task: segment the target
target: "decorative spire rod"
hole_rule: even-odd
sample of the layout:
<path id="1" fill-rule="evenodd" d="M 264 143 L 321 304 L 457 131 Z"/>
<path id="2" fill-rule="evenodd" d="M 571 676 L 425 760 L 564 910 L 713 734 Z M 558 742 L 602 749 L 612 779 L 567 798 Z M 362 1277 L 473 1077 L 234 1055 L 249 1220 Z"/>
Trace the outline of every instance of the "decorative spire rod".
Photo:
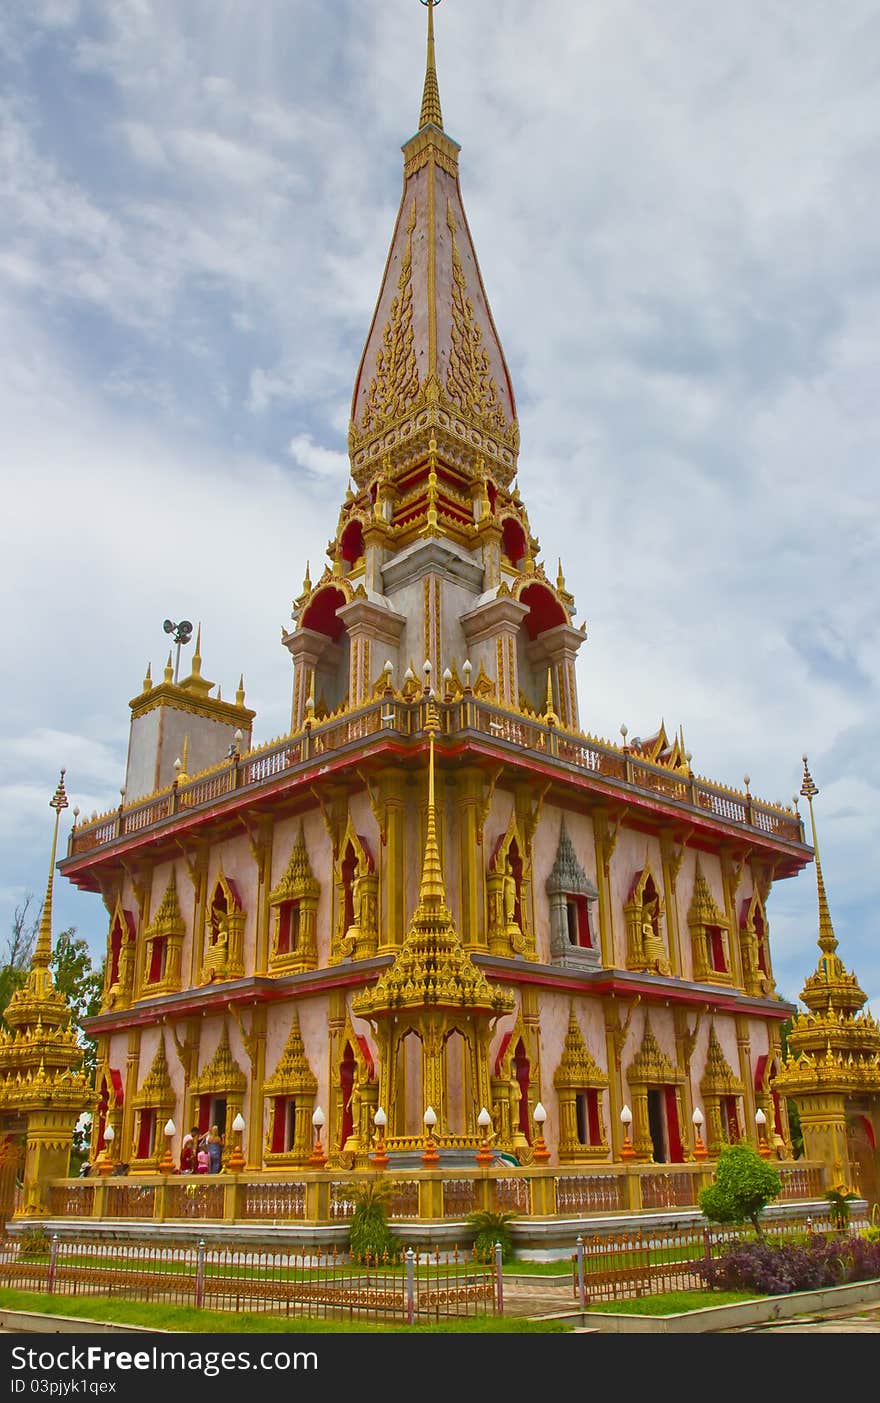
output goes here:
<path id="1" fill-rule="evenodd" d="M 437 714 L 433 696 L 429 695 L 427 706 L 426 725 L 429 736 L 429 783 L 426 839 L 419 896 L 419 911 L 423 912 L 426 907 L 445 908 L 445 890 L 436 832 L 434 756 L 434 735 L 438 725 Z"/>
<path id="2" fill-rule="evenodd" d="M 443 123 L 436 67 L 434 32 L 433 10 L 442 0 L 420 0 L 428 8 L 428 30 L 427 65 L 420 119 L 419 131 L 430 123 L 443 131 Z"/>
<path id="3" fill-rule="evenodd" d="M 61 810 L 69 806 L 64 784 L 65 769 L 61 768 L 59 783 L 49 805 L 56 811 L 46 892 L 42 909 L 38 937 L 32 959 L 32 968 L 40 967 L 48 968 L 52 952 L 52 907 L 55 863 Z"/>
<path id="4" fill-rule="evenodd" d="M 819 791 L 809 771 L 807 755 L 803 755 L 804 776 L 800 792 L 808 801 L 813 845 L 815 854 L 819 915 L 819 932 L 818 945 L 825 955 L 833 954 L 838 946 L 831 919 L 824 882 L 820 859 L 812 799 Z"/>

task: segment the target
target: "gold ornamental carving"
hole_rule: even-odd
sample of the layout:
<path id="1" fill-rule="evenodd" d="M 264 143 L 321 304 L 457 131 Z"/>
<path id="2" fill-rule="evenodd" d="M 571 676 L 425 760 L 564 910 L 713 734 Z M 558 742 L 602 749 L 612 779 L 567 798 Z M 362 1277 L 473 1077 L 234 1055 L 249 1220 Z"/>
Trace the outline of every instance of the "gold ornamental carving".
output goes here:
<path id="1" fill-rule="evenodd" d="M 409 409 L 418 395 L 420 384 L 414 349 L 412 273 L 412 243 L 416 220 L 416 203 L 413 199 L 407 225 L 407 242 L 398 283 L 398 293 L 393 300 L 377 357 L 376 374 L 370 384 L 362 425 L 364 431 L 379 429 L 386 423 L 399 417 Z"/>
<path id="2" fill-rule="evenodd" d="M 452 309 L 451 344 L 446 379 L 446 389 L 450 398 L 463 414 L 473 417 L 500 433 L 506 432 L 508 426 L 499 399 L 497 386 L 491 374 L 488 354 L 483 344 L 483 333 L 474 316 L 473 302 L 467 296 L 466 278 L 456 240 L 457 228 L 451 200 L 447 204 L 447 222 L 452 238 Z"/>

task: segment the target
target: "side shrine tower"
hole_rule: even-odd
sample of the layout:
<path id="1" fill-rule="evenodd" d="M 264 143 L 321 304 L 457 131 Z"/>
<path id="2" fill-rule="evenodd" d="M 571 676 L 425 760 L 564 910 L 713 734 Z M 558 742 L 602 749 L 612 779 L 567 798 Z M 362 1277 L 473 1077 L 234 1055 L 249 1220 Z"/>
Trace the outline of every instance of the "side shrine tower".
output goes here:
<path id="1" fill-rule="evenodd" d="M 128 786 L 118 809 L 75 827 L 61 871 L 79 887 L 103 894 L 109 921 L 105 1005 L 89 1028 L 98 1041 L 98 1110 L 92 1151 L 125 1166 L 141 1186 L 179 1157 L 182 1130 L 220 1126 L 234 1180 L 290 1185 L 291 1216 L 327 1216 L 340 1173 L 373 1172 L 376 1162 L 416 1175 L 420 1218 L 449 1217 L 442 1177 L 455 1176 L 458 1210 L 483 1203 L 475 1186 L 506 1175 L 505 1205 L 526 1213 L 626 1211 L 695 1204 L 705 1164 L 733 1139 L 757 1140 L 756 1113 L 770 1120 L 781 1161 L 792 1157 L 786 1102 L 772 1090 L 782 1060 L 780 1026 L 794 1010 L 775 989 L 767 908 L 773 882 L 796 875 L 813 857 L 797 812 L 696 776 L 681 733 L 616 745 L 584 733 L 574 662 L 588 640 L 561 568 L 548 575 L 518 484 L 520 442 L 515 397 L 463 207 L 458 145 L 443 128 L 430 3 L 427 68 L 418 131 L 404 143 L 403 194 L 372 323 L 355 378 L 349 436 L 351 479 L 322 572 L 305 576 L 283 643 L 293 661 L 291 733 L 252 749 L 242 686 L 234 704 L 215 705 L 198 669 L 181 687 L 167 677 L 155 708 L 147 685 L 135 702 Z M 198 763 L 168 768 L 173 735 L 198 737 Z M 822 1165 L 792 1171 L 789 1196 L 822 1191 Z M 172 1179 L 161 1210 L 175 1217 Z"/>

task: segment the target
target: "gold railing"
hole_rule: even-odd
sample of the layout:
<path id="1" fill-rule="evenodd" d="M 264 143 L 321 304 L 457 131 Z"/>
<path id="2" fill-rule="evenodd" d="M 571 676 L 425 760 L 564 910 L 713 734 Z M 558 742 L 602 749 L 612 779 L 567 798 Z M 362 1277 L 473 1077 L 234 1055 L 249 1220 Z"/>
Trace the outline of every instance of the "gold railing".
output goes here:
<path id="1" fill-rule="evenodd" d="M 747 827 L 787 842 L 803 844 L 804 834 L 800 817 L 790 809 L 756 800 L 753 796 L 635 758 L 628 749 L 566 731 L 467 695 L 453 701 L 436 700 L 442 734 L 452 736 L 476 735 L 504 750 L 538 756 L 563 771 L 593 774 L 630 789 L 662 796 L 665 800 L 712 814 L 715 818 Z M 367 706 L 304 729 L 273 744 L 228 761 L 180 786 L 176 781 L 168 790 L 120 808 L 75 828 L 70 835 L 68 857 L 81 855 L 160 824 L 182 812 L 198 810 L 201 806 L 275 781 L 281 776 L 305 773 L 328 758 L 387 734 L 410 739 L 424 732 L 428 705 L 424 697 L 409 702 L 393 697 L 378 699 Z"/>
<path id="2" fill-rule="evenodd" d="M 402 1169 L 396 1174 L 392 1163 L 387 1173 L 394 1191 L 389 1216 L 400 1219 L 462 1217 L 477 1209 L 531 1216 L 583 1217 L 697 1208 L 700 1190 L 714 1180 L 714 1162 L 591 1166 L 581 1174 L 572 1166 L 457 1166 L 453 1169 Z M 46 1193 L 45 1210 L 51 1215 L 99 1219 L 151 1219 L 169 1222 L 195 1220 L 270 1222 L 344 1223 L 354 1215 L 358 1186 L 376 1179 L 372 1169 L 344 1173 L 306 1169 L 288 1177 L 221 1174 L 204 1179 L 186 1175 L 152 1175 L 52 1181 Z M 775 1165 L 784 1185 L 779 1202 L 817 1201 L 824 1195 L 826 1172 L 821 1163 L 800 1161 Z"/>

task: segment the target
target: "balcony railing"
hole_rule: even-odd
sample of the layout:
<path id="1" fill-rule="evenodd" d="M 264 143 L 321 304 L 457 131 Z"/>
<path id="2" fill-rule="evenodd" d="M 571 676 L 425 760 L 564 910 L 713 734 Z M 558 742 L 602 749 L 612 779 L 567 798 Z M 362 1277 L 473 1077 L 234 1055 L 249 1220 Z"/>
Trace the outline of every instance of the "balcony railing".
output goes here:
<path id="1" fill-rule="evenodd" d="M 799 815 L 791 809 L 757 800 L 753 796 L 634 757 L 631 751 L 591 737 L 570 733 L 523 714 L 507 711 L 468 695 L 450 702 L 436 701 L 441 734 L 458 737 L 477 736 L 509 753 L 526 752 L 561 772 L 592 774 L 621 788 L 622 794 L 636 792 L 658 796 L 675 804 L 703 811 L 724 822 L 731 822 L 787 843 L 804 845 L 804 831 Z M 333 757 L 385 735 L 410 740 L 425 732 L 428 705 L 425 698 L 410 701 L 383 697 L 367 706 L 307 727 L 302 731 L 230 760 L 182 784 L 175 783 L 165 790 L 112 811 L 72 829 L 67 857 L 79 856 L 158 826 L 175 816 L 225 801 L 229 796 L 258 791 L 284 778 L 306 773 Z"/>

